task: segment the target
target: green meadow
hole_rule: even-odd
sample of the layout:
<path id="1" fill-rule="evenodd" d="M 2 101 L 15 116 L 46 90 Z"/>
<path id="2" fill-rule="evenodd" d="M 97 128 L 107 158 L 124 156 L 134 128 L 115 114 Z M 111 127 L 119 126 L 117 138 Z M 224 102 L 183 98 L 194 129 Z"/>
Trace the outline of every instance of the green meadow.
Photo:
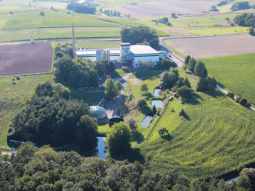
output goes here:
<path id="1" fill-rule="evenodd" d="M 249 100 L 253 103 L 255 103 L 255 87 L 254 83 L 255 79 L 255 54 L 248 54 L 244 55 L 232 56 L 224 57 L 204 59 L 204 61 L 209 71 L 209 75 L 213 76 L 220 82 L 228 89 L 241 96 Z"/>

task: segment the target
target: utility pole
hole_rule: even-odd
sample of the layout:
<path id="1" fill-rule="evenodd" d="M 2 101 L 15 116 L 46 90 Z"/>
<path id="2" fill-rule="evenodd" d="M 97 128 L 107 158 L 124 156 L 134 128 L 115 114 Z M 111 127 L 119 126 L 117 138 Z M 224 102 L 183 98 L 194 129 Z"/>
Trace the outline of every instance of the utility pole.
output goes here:
<path id="1" fill-rule="evenodd" d="M 73 19 L 73 11 L 72 13 L 72 47 L 73 53 L 73 57 L 76 61 L 77 56 L 76 53 L 76 41 L 75 32 L 74 26 L 73 22 L 74 24 Z"/>
<path id="2" fill-rule="evenodd" d="M 76 58 L 76 44 L 75 33 L 74 26 L 72 23 L 72 42 L 73 56 L 75 60 Z"/>

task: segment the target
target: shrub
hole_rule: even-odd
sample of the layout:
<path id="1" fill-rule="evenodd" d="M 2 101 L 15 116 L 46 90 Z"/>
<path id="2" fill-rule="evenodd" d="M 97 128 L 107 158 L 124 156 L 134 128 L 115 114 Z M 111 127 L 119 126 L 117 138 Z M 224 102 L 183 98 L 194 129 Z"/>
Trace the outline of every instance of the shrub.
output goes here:
<path id="1" fill-rule="evenodd" d="M 158 132 L 161 138 L 169 141 L 174 137 L 168 132 L 169 131 L 165 128 L 161 128 L 161 130 L 160 128 Z"/>
<path id="2" fill-rule="evenodd" d="M 143 84 L 141 87 L 141 91 L 143 92 L 147 92 L 148 91 L 148 87 L 147 84 Z"/>

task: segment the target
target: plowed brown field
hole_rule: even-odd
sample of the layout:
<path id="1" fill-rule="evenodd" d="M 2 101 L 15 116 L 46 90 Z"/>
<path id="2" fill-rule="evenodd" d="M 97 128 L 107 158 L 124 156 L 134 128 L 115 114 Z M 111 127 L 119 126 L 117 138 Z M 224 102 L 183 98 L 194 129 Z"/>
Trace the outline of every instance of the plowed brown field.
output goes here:
<path id="1" fill-rule="evenodd" d="M 22 44 L 15 44 L 1 45 L 0 48 L 0 75 L 24 74 L 42 73 L 46 73 L 50 71 L 51 70 L 52 58 L 52 49 L 50 44 L 48 43 L 26 43 Z"/>

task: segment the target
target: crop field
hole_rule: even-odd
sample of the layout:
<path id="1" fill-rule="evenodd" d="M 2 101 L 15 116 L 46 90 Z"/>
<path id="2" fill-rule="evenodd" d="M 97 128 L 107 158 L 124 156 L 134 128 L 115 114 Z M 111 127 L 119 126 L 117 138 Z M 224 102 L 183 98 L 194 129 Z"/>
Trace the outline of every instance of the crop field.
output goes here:
<path id="1" fill-rule="evenodd" d="M 206 37 L 176 38 L 170 39 L 165 42 L 169 47 L 175 49 L 179 52 L 184 55 L 192 55 L 193 57 L 200 58 L 204 58 L 221 56 L 234 55 L 238 55 L 248 53 L 253 53 L 255 52 L 255 48 L 254 44 L 255 42 L 255 38 L 249 35 L 244 34 L 242 35 L 228 35 L 218 36 Z"/>
<path id="2" fill-rule="evenodd" d="M 170 13 L 187 14 L 199 14 L 208 11 L 212 5 L 216 4 L 219 0 L 192 0 L 188 1 L 170 0 L 160 0 L 156 1 L 152 0 L 144 0 L 140 1 L 136 0 L 119 0 L 115 1 L 111 0 L 99 0 L 102 4 L 110 6 L 114 5 L 113 3 L 114 2 L 118 2 L 114 4 L 122 13 L 128 14 L 135 17 L 152 17 L 167 16 L 172 14 Z"/>
<path id="3" fill-rule="evenodd" d="M 52 59 L 52 49 L 50 44 L 46 43 L 27 43 L 25 44 L 5 45 L 1 45 L 0 48 L 0 75 L 22 74 L 41 73 L 46 73 L 51 71 Z"/>
<path id="4" fill-rule="evenodd" d="M 255 79 L 255 54 L 248 54 L 246 55 L 240 55 L 236 56 L 222 57 L 206 59 L 203 60 L 205 63 L 209 71 L 209 75 L 213 76 L 219 81 L 228 89 L 229 89 L 235 93 L 249 100 L 253 103 L 255 104 L 255 87 L 254 83 Z"/>
<path id="5" fill-rule="evenodd" d="M 180 17 L 176 19 L 172 19 L 171 22 L 173 26 L 171 27 L 170 31 L 174 32 L 175 31 L 181 31 L 183 32 L 178 35 L 185 35 L 206 36 L 212 36 L 217 35 L 232 34 L 243 33 L 247 33 L 248 29 L 247 27 L 242 27 L 233 25 L 233 18 L 241 13 L 227 13 L 225 14 L 212 14 L 196 16 L 184 17 Z"/>
<path id="6" fill-rule="evenodd" d="M 164 171 L 170 168 L 182 170 L 186 175 L 194 178 L 209 175 L 215 175 L 237 168 L 245 163 L 249 163 L 255 156 L 254 147 L 255 139 L 255 133 L 253 130 L 255 121 L 255 117 L 254 113 L 242 107 L 230 100 L 224 97 L 214 97 L 199 93 L 198 103 L 194 105 L 190 104 L 182 104 L 175 100 L 168 105 L 166 111 L 152 129 L 148 140 L 140 146 L 141 151 L 146 157 L 150 165 L 149 168 Z M 164 141 L 158 136 L 158 130 L 162 128 L 166 128 L 175 137 L 169 141 Z M 189 119 L 184 119 L 179 116 L 180 109 L 184 109 L 187 114 Z"/>
<path id="7" fill-rule="evenodd" d="M 15 77 L 9 76 L 0 77 L 0 86 L 1 90 L 0 99 L 0 149 L 3 148 L 7 148 L 7 135 L 10 124 L 12 119 L 15 115 L 25 104 L 31 97 L 34 93 L 36 86 L 43 83 L 52 80 L 52 74 L 45 74 L 43 75 L 25 76 L 21 76 L 19 80 L 18 81 Z"/>
<path id="8" fill-rule="evenodd" d="M 0 12 L 1 16 L 0 27 L 0 42 L 16 41 L 34 39 L 61 39 L 71 38 L 71 26 L 74 25 L 77 38 L 98 38 L 96 37 L 105 38 L 120 37 L 120 32 L 121 28 L 127 26 L 146 25 L 151 27 L 155 29 L 161 35 L 165 35 L 166 31 L 165 26 L 157 25 L 150 20 L 144 21 L 139 21 L 135 19 L 119 18 L 112 18 L 95 15 L 77 14 L 71 14 L 70 12 L 63 10 L 34 9 L 30 9 L 23 12 L 19 11 L 14 11 L 1 14 L 1 9 Z"/>

